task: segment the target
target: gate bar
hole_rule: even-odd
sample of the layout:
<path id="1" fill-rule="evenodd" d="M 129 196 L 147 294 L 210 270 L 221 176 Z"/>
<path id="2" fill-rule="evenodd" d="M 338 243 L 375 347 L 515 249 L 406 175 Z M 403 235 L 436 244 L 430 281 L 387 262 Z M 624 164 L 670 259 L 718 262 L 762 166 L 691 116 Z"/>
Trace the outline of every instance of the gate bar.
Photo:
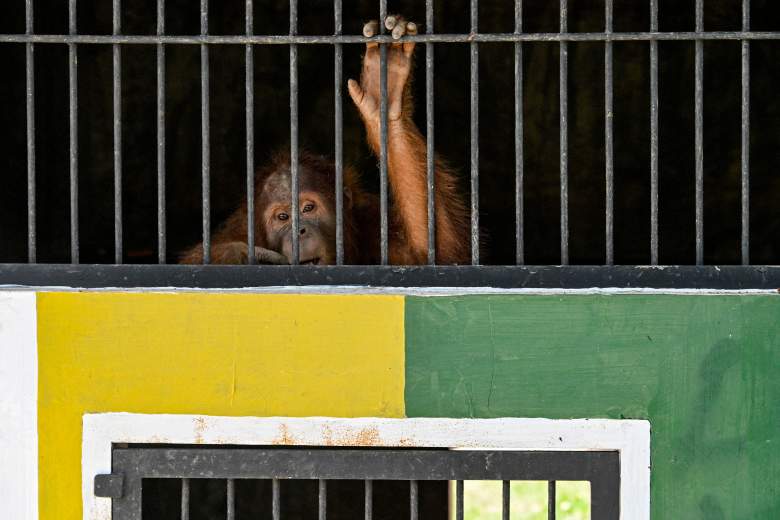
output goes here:
<path id="1" fill-rule="evenodd" d="M 327 481 L 323 479 L 318 479 L 318 520 L 326 520 L 327 514 Z"/>
<path id="2" fill-rule="evenodd" d="M 510 520 L 510 481 L 504 480 L 502 483 L 502 520 Z"/>
<path id="3" fill-rule="evenodd" d="M 373 484 L 372 480 L 365 480 L 364 515 L 365 520 L 372 520 L 373 512 Z"/>
<path id="4" fill-rule="evenodd" d="M 456 480 L 456 520 L 464 520 L 464 480 Z"/>
<path id="5" fill-rule="evenodd" d="M 556 507 L 556 481 L 551 479 L 548 483 L 548 520 L 556 520 L 556 516 L 557 512 Z"/>
<path id="6" fill-rule="evenodd" d="M 281 520 L 280 509 L 280 483 L 279 479 L 274 478 L 272 481 L 272 516 L 273 520 Z"/>
<path id="7" fill-rule="evenodd" d="M 409 480 L 410 488 L 410 520 L 419 520 L 419 488 L 417 480 Z"/>
<path id="8" fill-rule="evenodd" d="M 236 515 L 235 512 L 235 479 L 227 479 L 226 486 L 226 514 L 227 520 L 235 520 Z"/>
<path id="9" fill-rule="evenodd" d="M 181 478 L 181 520 L 189 520 L 190 496 L 190 478 Z"/>

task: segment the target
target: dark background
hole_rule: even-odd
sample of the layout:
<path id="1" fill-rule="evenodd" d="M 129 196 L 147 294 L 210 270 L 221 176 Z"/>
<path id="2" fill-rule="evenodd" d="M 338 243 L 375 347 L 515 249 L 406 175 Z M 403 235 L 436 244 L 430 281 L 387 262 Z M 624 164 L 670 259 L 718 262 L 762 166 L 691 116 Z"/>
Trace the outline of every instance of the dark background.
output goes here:
<path id="1" fill-rule="evenodd" d="M 740 262 L 740 42 L 704 42 L 705 264 L 731 264 Z M 649 90 L 649 52 L 647 42 L 614 44 L 615 216 L 615 261 L 624 264 L 644 264 L 650 261 Z M 569 43 L 570 255 L 574 264 L 604 263 L 604 43 Z M 694 42 L 660 42 L 660 262 L 666 264 L 694 263 Z M 559 264 L 559 174 L 558 45 L 553 43 L 524 44 L 525 85 L 526 263 Z M 110 45 L 79 46 L 79 211 L 81 262 L 113 263 L 112 63 Z M 480 45 L 480 208 L 485 239 L 482 254 L 485 262 L 501 264 L 514 262 L 513 44 Z M 156 262 L 156 163 L 155 46 L 123 46 L 123 118 L 124 262 Z M 69 262 L 67 46 L 41 43 L 35 47 L 38 238 L 38 262 Z M 200 66 L 198 45 L 167 46 L 167 147 L 168 261 L 200 239 Z M 780 264 L 780 151 L 780 41 L 751 43 L 751 263 Z M 212 222 L 214 228 L 243 200 L 245 187 L 244 46 L 211 46 L 211 132 Z M 26 181 L 24 44 L 0 44 L 0 176 L 0 262 L 26 262 Z M 468 191 L 469 145 L 469 68 L 468 45 L 436 45 L 435 149 L 461 171 L 464 190 Z M 289 143 L 288 47 L 281 45 L 255 47 L 255 101 L 256 162 L 258 166 L 276 149 Z M 334 143 L 333 48 L 325 44 L 299 47 L 300 143 L 313 151 L 332 156 Z M 363 172 L 367 188 L 377 190 L 377 166 L 364 141 L 362 125 L 344 87 L 344 158 Z M 289 13 L 287 0 L 255 1 L 255 34 L 287 34 Z M 333 34 L 331 0 L 299 0 L 300 34 Z M 153 34 L 156 26 L 155 0 L 124 0 L 122 26 L 125 34 Z M 82 34 L 111 34 L 111 1 L 81 0 L 78 7 L 78 29 Z M 167 0 L 166 32 L 184 36 L 199 33 L 198 1 Z M 244 1 L 210 2 L 210 33 L 243 34 Z M 705 29 L 733 31 L 741 29 L 741 0 L 705 1 Z M 545 0 L 524 1 L 524 29 L 528 32 L 557 32 L 559 3 Z M 438 0 L 434 30 L 443 33 L 469 32 L 468 0 Z M 569 30 L 575 32 L 603 31 L 603 1 L 569 0 Z M 691 31 L 694 27 L 694 0 L 659 0 L 661 31 Z M 67 33 L 67 2 L 61 0 L 35 1 L 35 32 L 49 34 Z M 646 31 L 649 27 L 649 1 L 615 0 L 615 31 Z M 513 1 L 480 1 L 480 32 L 513 32 Z M 344 32 L 358 35 L 365 20 L 377 17 L 377 1 L 344 1 Z M 752 0 L 752 30 L 780 31 L 780 5 L 772 0 Z M 0 7 L 0 33 L 24 33 L 24 0 L 6 0 Z M 424 49 L 419 46 L 416 87 L 417 123 L 424 129 Z M 424 1 L 389 1 L 389 10 L 424 22 Z M 344 79 L 358 77 L 362 45 L 345 46 Z"/>

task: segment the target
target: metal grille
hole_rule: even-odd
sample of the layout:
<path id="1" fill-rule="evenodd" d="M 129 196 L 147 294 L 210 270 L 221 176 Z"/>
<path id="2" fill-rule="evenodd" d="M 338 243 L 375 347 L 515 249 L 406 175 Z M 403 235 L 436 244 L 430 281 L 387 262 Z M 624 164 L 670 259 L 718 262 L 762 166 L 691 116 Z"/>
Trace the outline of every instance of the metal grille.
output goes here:
<path id="1" fill-rule="evenodd" d="M 750 42 L 780 39 L 780 32 L 757 32 L 750 29 L 750 0 L 742 0 L 742 29 L 738 31 L 704 31 L 704 0 L 695 0 L 695 30 L 691 32 L 659 32 L 657 0 L 648 0 L 651 22 L 647 32 L 614 32 L 613 27 L 613 0 L 605 0 L 604 31 L 587 33 L 569 32 L 568 0 L 560 0 L 559 33 L 523 33 L 523 2 L 515 0 L 513 33 L 479 33 L 478 0 L 470 0 L 470 32 L 466 34 L 434 34 L 434 0 L 425 0 L 425 33 L 403 38 L 424 44 L 427 160 L 428 265 L 435 266 L 434 139 L 434 45 L 465 42 L 470 47 L 470 229 L 471 267 L 395 269 L 382 267 L 388 265 L 387 46 L 393 40 L 380 23 L 381 34 L 372 38 L 343 34 L 342 0 L 333 0 L 334 35 L 298 35 L 298 1 L 289 1 L 289 30 L 287 35 L 255 35 L 253 29 L 253 0 L 246 0 L 246 30 L 244 35 L 209 35 L 209 1 L 200 1 L 200 35 L 178 36 L 165 34 L 165 0 L 157 0 L 157 26 L 155 35 L 123 35 L 120 0 L 114 0 L 111 35 L 79 35 L 77 24 L 77 0 L 68 0 L 68 34 L 34 34 L 33 0 L 26 0 L 25 34 L 0 34 L 0 43 L 23 43 L 26 48 L 26 92 L 28 265 L 12 264 L 0 265 L 0 283 L 21 284 L 134 285 L 210 285 L 226 274 L 195 267 L 160 268 L 123 266 L 122 167 L 122 48 L 131 44 L 156 46 L 157 148 L 157 240 L 159 264 L 165 264 L 167 247 L 166 208 L 165 74 L 167 45 L 197 45 L 200 51 L 201 165 L 201 190 L 203 261 L 210 264 L 211 239 L 210 102 L 210 47 L 229 44 L 245 46 L 246 174 L 249 264 L 255 263 L 254 194 L 255 145 L 254 138 L 254 45 L 285 45 L 289 47 L 290 133 L 292 193 L 293 264 L 297 264 L 299 248 L 298 178 L 299 174 L 298 51 L 300 45 L 330 45 L 334 47 L 336 212 L 337 227 L 336 244 L 338 265 L 344 264 L 343 151 L 343 46 L 374 41 L 381 43 L 381 112 L 379 161 L 381 265 L 375 268 L 321 268 L 305 271 L 297 267 L 263 266 L 240 270 L 241 284 L 266 285 L 355 283 L 411 285 L 404 281 L 408 274 L 420 285 L 486 285 L 520 287 L 553 286 L 564 287 L 612 285 L 625 286 L 642 285 L 695 287 L 766 288 L 780 286 L 780 270 L 770 266 L 750 266 L 750 158 Z M 659 264 L 658 115 L 658 41 L 695 41 L 695 245 L 697 269 L 674 268 L 652 273 L 614 269 L 614 219 L 613 42 L 647 42 L 650 56 L 650 176 L 651 180 L 649 264 Z M 597 268 L 543 266 L 532 269 L 525 267 L 523 108 L 523 44 L 527 42 L 557 42 L 559 47 L 560 171 L 560 266 L 569 265 L 569 167 L 568 46 L 570 42 L 604 42 L 605 138 L 605 265 Z M 721 270 L 704 265 L 703 87 L 704 75 L 704 41 L 741 41 L 741 235 L 740 246 L 742 269 Z M 507 42 L 514 43 L 515 265 L 484 271 L 480 265 L 479 150 L 479 43 Z M 113 71 L 114 266 L 79 266 L 78 76 L 77 72 L 79 47 L 94 44 L 112 45 Z M 65 44 L 68 49 L 70 260 L 74 267 L 37 264 L 35 84 L 33 71 L 36 45 Z M 387 0 L 378 0 L 378 16 L 383 20 L 387 14 Z M 221 285 L 231 285 L 229 276 Z"/>
<path id="2" fill-rule="evenodd" d="M 611 451 L 566 452 L 474 451 L 371 449 L 327 449 L 203 448 L 169 447 L 162 448 L 114 447 L 112 459 L 112 474 L 96 476 L 96 495 L 112 497 L 113 520 L 142 520 L 143 479 L 179 479 L 181 483 L 181 519 L 188 520 L 194 498 L 190 492 L 192 479 L 224 479 L 226 488 L 226 519 L 236 519 L 236 481 L 242 479 L 264 479 L 272 482 L 271 504 L 267 504 L 275 520 L 283 517 L 280 482 L 289 479 L 317 480 L 318 519 L 325 520 L 328 508 L 328 482 L 336 480 L 363 480 L 364 494 L 350 499 L 364 503 L 364 519 L 369 520 L 374 516 L 374 483 L 380 481 L 407 481 L 409 486 L 409 518 L 416 519 L 419 513 L 419 483 L 423 481 L 455 481 L 455 519 L 464 518 L 464 480 L 502 480 L 502 518 L 508 519 L 510 514 L 509 482 L 513 480 L 549 480 L 549 519 L 555 520 L 555 480 L 589 481 L 591 492 L 591 517 L 597 520 L 619 519 L 619 454 Z"/>

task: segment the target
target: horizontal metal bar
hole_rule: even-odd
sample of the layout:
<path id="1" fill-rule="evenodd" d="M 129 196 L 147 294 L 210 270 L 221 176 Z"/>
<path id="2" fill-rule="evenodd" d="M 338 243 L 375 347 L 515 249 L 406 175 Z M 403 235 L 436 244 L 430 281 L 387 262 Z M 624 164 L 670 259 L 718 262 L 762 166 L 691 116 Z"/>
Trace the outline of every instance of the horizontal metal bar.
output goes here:
<path id="1" fill-rule="evenodd" d="M 376 480 L 596 480 L 611 473 L 619 473 L 619 453 L 614 451 L 459 451 L 414 449 L 410 450 L 320 449 L 277 449 L 239 448 L 234 449 L 188 448 L 131 448 L 114 448 L 112 467 L 114 472 L 128 471 L 139 473 L 142 478 L 210 478 L 295 479 L 361 479 L 366 481 L 366 498 L 370 497 L 370 482 Z"/>
<path id="2" fill-rule="evenodd" d="M 166 287 L 199 288 L 240 288 L 296 286 L 429 287 L 559 289 L 600 288 L 715 289 L 780 289 L 780 266 L 566 266 L 410 266 L 269 266 L 181 265 L 134 265 L 0 264 L 0 286 L 103 288 Z"/>
<path id="3" fill-rule="evenodd" d="M 343 44 L 375 42 L 380 43 L 398 43 L 390 35 L 367 37 L 360 35 L 194 35 L 187 36 L 129 35 L 50 35 L 0 34 L 0 43 L 25 43 L 130 44 L 269 44 L 285 45 L 290 44 Z M 711 32 L 656 32 L 534 33 L 428 34 L 408 35 L 401 38 L 402 41 L 442 43 L 464 43 L 477 42 L 481 43 L 504 42 L 615 41 L 644 41 L 667 40 L 689 41 L 698 40 L 780 40 L 780 32 L 758 31 L 715 31 Z"/>

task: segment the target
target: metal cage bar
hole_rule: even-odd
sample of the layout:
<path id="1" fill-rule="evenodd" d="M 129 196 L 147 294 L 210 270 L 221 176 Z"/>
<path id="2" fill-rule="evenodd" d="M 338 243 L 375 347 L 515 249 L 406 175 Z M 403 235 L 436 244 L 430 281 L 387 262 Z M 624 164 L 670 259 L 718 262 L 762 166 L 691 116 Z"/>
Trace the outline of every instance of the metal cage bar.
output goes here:
<path id="1" fill-rule="evenodd" d="M 567 265 L 569 261 L 569 235 L 568 192 L 568 90 L 567 86 L 568 80 L 568 42 L 562 40 L 559 44 L 559 68 L 560 142 L 560 233 L 561 265 Z M 567 23 L 567 0 L 560 0 L 560 32 L 565 34 L 568 30 Z"/>
<path id="2" fill-rule="evenodd" d="M 79 264 L 79 223 L 78 184 L 78 87 L 77 48 L 76 43 L 68 43 L 69 94 L 69 169 L 70 177 L 69 181 L 70 197 L 70 230 L 71 264 Z M 74 36 L 77 32 L 77 19 L 76 14 L 77 0 L 69 0 L 68 9 L 68 18 L 69 34 Z"/>
<path id="3" fill-rule="evenodd" d="M 210 79 L 209 68 L 209 48 L 207 44 L 201 44 L 200 49 L 201 79 L 201 172 L 202 194 L 202 230 L 203 264 L 209 264 L 211 259 L 210 202 L 210 132 L 209 83 Z M 208 0 L 201 0 L 200 7 L 200 24 L 201 34 L 206 35 L 208 31 Z"/>
<path id="4" fill-rule="evenodd" d="M 100 44 L 145 45 L 155 44 L 190 45 L 244 45 L 248 44 L 263 45 L 319 45 L 373 43 L 392 43 L 397 41 L 387 34 L 368 37 L 360 35 L 220 35 L 118 35 L 50 34 L 0 34 L 0 43 Z M 637 41 L 641 42 L 660 41 L 760 41 L 780 41 L 780 31 L 714 31 L 699 33 L 692 31 L 658 32 L 642 32 L 614 32 L 610 34 L 603 32 L 575 33 L 505 33 L 451 34 L 445 33 L 405 35 L 405 41 L 420 43 L 473 43 L 530 42 L 574 42 Z"/>
<path id="5" fill-rule="evenodd" d="M 605 75 L 605 192 L 605 264 L 610 265 L 614 264 L 614 166 L 613 162 L 614 154 L 613 123 L 614 116 L 613 95 L 614 84 L 613 77 L 613 45 L 612 41 L 606 41 L 604 53 L 605 65 L 604 64 Z M 613 0 L 605 0 L 605 32 L 609 33 L 613 32 Z"/>
<path id="6" fill-rule="evenodd" d="M 387 96 L 388 92 L 387 61 L 387 44 L 379 44 L 380 56 L 380 128 L 379 151 L 380 187 L 380 264 L 385 265 L 389 264 L 388 251 L 388 148 L 388 103 Z M 387 0 L 379 0 L 379 26 L 380 36 L 385 34 L 386 30 L 385 23 L 387 16 Z"/>
<path id="7" fill-rule="evenodd" d="M 343 184 L 344 178 L 343 147 L 343 96 L 342 92 L 343 70 L 343 44 L 334 44 L 334 113 L 335 127 L 334 131 L 335 139 L 334 147 L 335 177 L 336 223 L 336 265 L 344 265 L 344 188 Z M 343 31 L 343 13 L 341 0 L 334 0 L 334 34 L 340 36 Z"/>
<path id="8" fill-rule="evenodd" d="M 115 44 L 112 46 L 113 84 L 113 119 L 114 199 L 114 260 L 116 264 L 121 264 L 123 259 L 123 232 L 122 209 L 122 97 L 121 93 L 122 77 L 121 45 Z M 112 11 L 112 34 L 116 36 L 121 33 L 121 0 L 113 0 Z"/>
<path id="9" fill-rule="evenodd" d="M 35 159 L 35 116 L 34 47 L 33 43 L 26 43 L 25 48 L 25 94 L 26 128 L 27 172 L 27 249 L 28 263 L 36 263 L 37 258 L 36 243 L 36 182 Z M 33 0 L 25 0 L 25 34 L 30 35 L 34 33 L 33 6 Z"/>
<path id="10" fill-rule="evenodd" d="M 246 189 L 247 211 L 247 263 L 251 265 L 256 263 L 255 248 L 255 171 L 254 112 L 254 50 L 252 44 L 247 44 L 245 48 L 245 98 L 246 156 Z M 254 9 L 253 0 L 246 0 L 245 9 L 245 31 L 248 36 L 252 35 L 254 31 Z"/>
<path id="11" fill-rule="evenodd" d="M 166 173 L 165 169 L 166 153 L 165 115 L 166 108 L 165 99 L 165 76 L 166 72 L 165 47 L 163 43 L 157 43 L 156 50 L 156 109 L 157 131 L 157 226 L 158 264 L 165 264 L 167 252 L 166 237 Z M 165 0 L 157 0 L 157 34 L 159 38 L 165 31 Z"/>
<path id="12" fill-rule="evenodd" d="M 524 214 L 524 178 L 523 117 L 523 43 L 514 41 L 514 108 L 515 124 L 514 128 L 515 180 L 515 260 L 517 265 L 525 265 Z M 522 0 L 515 0 L 514 16 L 515 20 L 515 35 L 523 33 L 522 18 Z"/>
<path id="13" fill-rule="evenodd" d="M 695 39 L 695 46 L 695 169 L 695 211 L 696 215 L 695 232 L 696 265 L 703 265 L 704 251 L 704 181 L 703 120 L 703 83 L 704 79 L 703 44 L 702 39 Z M 697 35 L 703 31 L 703 0 L 696 0 L 695 7 L 695 27 Z"/>
<path id="14" fill-rule="evenodd" d="M 744 39 L 741 43 L 741 154 L 741 259 L 742 265 L 750 265 L 750 187 L 749 168 L 750 146 L 750 42 Z M 750 0 L 742 0 L 742 31 L 749 31 L 750 25 Z"/>
<path id="15" fill-rule="evenodd" d="M 426 164 L 427 198 L 428 248 L 428 265 L 436 265 L 436 224 L 435 201 L 435 179 L 434 104 L 434 44 L 429 42 L 425 44 L 426 54 L 426 91 L 425 95 L 426 109 Z M 434 5 L 433 0 L 426 0 L 426 34 L 434 34 Z"/>
<path id="16" fill-rule="evenodd" d="M 480 259 L 479 212 L 479 48 L 477 42 L 473 41 L 470 44 L 470 184 L 471 206 L 471 265 L 479 265 Z M 471 34 L 478 34 L 478 0 L 470 0 L 470 28 Z"/>
<path id="17" fill-rule="evenodd" d="M 659 261 L 659 222 L 658 217 L 659 187 L 658 166 L 659 134 L 659 102 L 658 79 L 658 41 L 653 38 L 650 42 L 650 182 L 651 186 L 650 207 L 650 265 L 657 265 Z M 650 0 L 650 32 L 658 32 L 658 0 Z"/>
<path id="18" fill-rule="evenodd" d="M 289 48 L 290 110 L 290 161 L 291 197 L 292 255 L 291 264 L 298 265 L 300 261 L 300 223 L 299 200 L 299 138 L 298 99 L 298 49 L 296 44 L 291 44 Z M 297 11 L 298 5 L 296 0 L 290 0 L 289 7 L 289 32 L 292 37 L 297 33 L 298 15 Z"/>
<path id="19" fill-rule="evenodd" d="M 35 140 L 35 78 L 34 43 L 26 43 L 25 48 L 25 77 L 26 89 L 25 94 L 26 116 L 27 175 L 27 187 L 28 263 L 37 263 L 36 213 L 36 163 Z M 34 33 L 34 15 L 33 0 L 25 0 L 25 34 L 30 35 Z"/>

